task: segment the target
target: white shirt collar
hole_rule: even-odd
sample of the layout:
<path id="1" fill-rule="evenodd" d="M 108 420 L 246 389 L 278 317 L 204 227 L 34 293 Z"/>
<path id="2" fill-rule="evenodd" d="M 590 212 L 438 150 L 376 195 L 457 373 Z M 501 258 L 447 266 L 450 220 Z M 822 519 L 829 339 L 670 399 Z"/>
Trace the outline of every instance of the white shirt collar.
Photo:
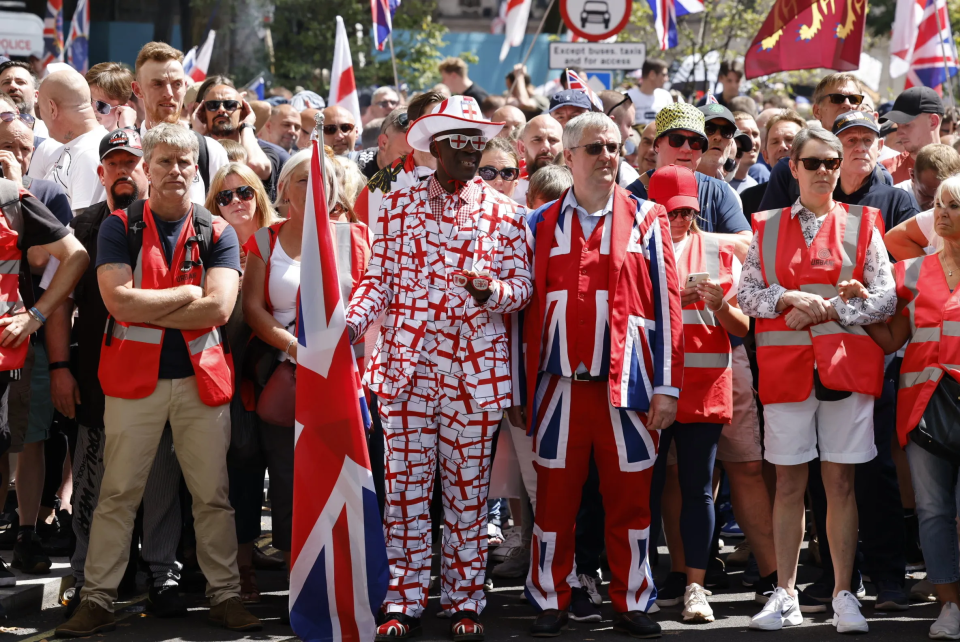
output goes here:
<path id="1" fill-rule="evenodd" d="M 596 217 L 601 217 L 612 211 L 613 207 L 613 200 L 614 196 L 612 192 L 609 198 L 603 209 L 595 212 L 588 212 L 578 203 L 574 194 L 574 188 L 568 190 L 562 205 L 561 211 L 565 211 L 569 208 L 572 208 L 579 213 L 587 216 Z"/>

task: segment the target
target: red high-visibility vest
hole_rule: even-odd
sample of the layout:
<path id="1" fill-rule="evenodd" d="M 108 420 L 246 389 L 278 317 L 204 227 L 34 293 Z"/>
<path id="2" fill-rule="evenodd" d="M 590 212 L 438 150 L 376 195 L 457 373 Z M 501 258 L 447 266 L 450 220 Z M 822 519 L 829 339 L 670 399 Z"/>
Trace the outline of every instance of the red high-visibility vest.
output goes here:
<path id="1" fill-rule="evenodd" d="M 732 419 L 732 385 L 731 346 L 728 334 L 703 301 L 698 301 L 682 308 L 684 336 L 684 382 L 678 403 L 676 420 L 685 423 L 730 423 Z M 721 285 L 725 297 L 733 285 L 732 269 L 734 257 L 733 244 L 708 233 L 695 233 L 688 236 L 682 252 L 677 258 L 679 281 L 682 287 L 689 274 L 709 272 L 711 281 Z"/>
<path id="2" fill-rule="evenodd" d="M 862 328 L 829 321 L 798 331 L 792 330 L 786 324 L 785 311 L 773 319 L 758 318 L 756 324 L 757 359 L 760 370 L 760 399 L 764 404 L 798 402 L 808 399 L 813 386 L 813 373 L 815 364 L 822 382 L 829 389 L 880 396 L 883 382 L 883 352 Z M 757 236 L 762 271 L 767 285 L 779 284 L 788 290 L 797 290 L 817 294 L 826 299 L 837 296 L 837 283 L 853 278 L 863 282 L 863 264 L 873 231 L 880 214 L 878 209 L 836 202 L 808 249 L 797 217 L 792 216 L 790 207 L 755 214 L 754 229 Z"/>
<path id="3" fill-rule="evenodd" d="M 14 216 L 23 216 L 20 212 L 14 212 L 14 208 L 19 208 L 19 201 L 14 201 L 5 206 L 0 214 L 0 318 L 21 312 L 24 306 L 19 289 L 19 279 L 22 251 L 17 247 L 18 233 L 7 223 L 7 214 Z M 24 365 L 30 341 L 26 340 L 18 347 L 0 347 L 0 371 L 7 371 L 19 369 Z M 20 198 L 27 192 L 21 189 L 19 193 Z"/>
<path id="4" fill-rule="evenodd" d="M 912 337 L 906 347 L 901 367 L 897 406 L 897 430 L 901 445 L 905 445 L 910 432 L 918 425 L 931 396 L 945 372 L 960 382 L 960 287 L 951 294 L 938 254 L 903 261 L 894 266 L 898 297 L 909 302 L 901 313 L 909 317 Z"/>
<path id="5" fill-rule="evenodd" d="M 124 323 L 110 317 L 101 350 L 99 377 L 105 395 L 127 399 L 142 399 L 153 393 L 157 385 L 164 328 L 148 324 Z M 171 262 L 168 267 L 148 202 L 143 203 L 143 242 L 134 269 L 134 287 L 145 289 L 167 289 L 183 285 L 202 285 L 205 269 L 200 265 L 200 245 L 194 242 L 187 248 L 186 241 L 195 235 L 192 213 L 184 223 Z M 227 404 L 233 395 L 234 381 L 232 356 L 224 340 L 221 327 L 181 331 L 187 346 L 197 383 L 200 398 L 208 407 Z M 213 217 L 213 244 L 228 224 L 218 217 Z M 127 225 L 127 210 L 117 210 L 111 214 L 117 216 Z M 195 262 L 186 273 L 181 269 L 190 259 Z"/>

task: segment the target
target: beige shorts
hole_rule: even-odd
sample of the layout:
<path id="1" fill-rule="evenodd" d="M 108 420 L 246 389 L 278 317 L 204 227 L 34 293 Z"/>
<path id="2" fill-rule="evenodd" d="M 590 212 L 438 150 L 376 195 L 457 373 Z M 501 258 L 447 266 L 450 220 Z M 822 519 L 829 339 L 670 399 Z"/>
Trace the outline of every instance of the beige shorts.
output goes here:
<path id="1" fill-rule="evenodd" d="M 752 385 L 752 377 L 748 356 L 744 346 L 740 345 L 732 349 L 733 395 L 733 415 L 732 422 L 724 427 L 718 442 L 716 459 L 720 461 L 736 463 L 762 460 L 761 435 L 756 400 Z"/>

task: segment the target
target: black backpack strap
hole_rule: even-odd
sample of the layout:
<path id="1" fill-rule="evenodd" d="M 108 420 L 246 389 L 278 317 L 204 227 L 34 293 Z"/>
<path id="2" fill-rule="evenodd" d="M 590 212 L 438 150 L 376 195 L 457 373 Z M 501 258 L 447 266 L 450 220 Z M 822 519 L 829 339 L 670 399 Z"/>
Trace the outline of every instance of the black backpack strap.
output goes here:
<path id="1" fill-rule="evenodd" d="M 193 133 L 197 137 L 199 145 L 197 163 L 201 177 L 204 183 L 205 194 L 209 191 L 210 187 L 209 157 L 206 139 L 202 134 L 194 130 Z"/>
<path id="2" fill-rule="evenodd" d="M 144 219 L 144 200 L 138 200 L 127 208 L 127 245 L 131 268 L 136 276 L 138 265 L 138 261 L 143 243 L 143 230 L 145 226 Z"/>
<path id="3" fill-rule="evenodd" d="M 200 257 L 205 267 L 209 264 L 214 243 L 213 234 L 213 217 L 211 213 L 199 204 L 193 203 L 193 224 L 195 234 L 199 237 Z"/>

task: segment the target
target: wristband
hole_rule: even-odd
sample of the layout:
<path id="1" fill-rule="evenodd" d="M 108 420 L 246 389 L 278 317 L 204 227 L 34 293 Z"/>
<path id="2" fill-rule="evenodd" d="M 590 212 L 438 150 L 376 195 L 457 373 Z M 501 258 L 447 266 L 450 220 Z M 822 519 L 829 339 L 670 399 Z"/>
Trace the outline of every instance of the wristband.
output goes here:
<path id="1" fill-rule="evenodd" d="M 297 339 L 291 339 L 288 343 L 284 351 L 284 353 L 288 355 L 289 357 L 289 348 L 296 343 Z"/>
<path id="2" fill-rule="evenodd" d="M 35 307 L 31 307 L 28 311 L 29 314 L 42 325 L 45 325 L 46 319 L 42 313 Z"/>
<path id="3" fill-rule="evenodd" d="M 48 370 L 51 371 L 58 369 L 66 369 L 70 367 L 70 363 L 67 361 L 60 361 L 56 362 L 48 364 Z"/>

